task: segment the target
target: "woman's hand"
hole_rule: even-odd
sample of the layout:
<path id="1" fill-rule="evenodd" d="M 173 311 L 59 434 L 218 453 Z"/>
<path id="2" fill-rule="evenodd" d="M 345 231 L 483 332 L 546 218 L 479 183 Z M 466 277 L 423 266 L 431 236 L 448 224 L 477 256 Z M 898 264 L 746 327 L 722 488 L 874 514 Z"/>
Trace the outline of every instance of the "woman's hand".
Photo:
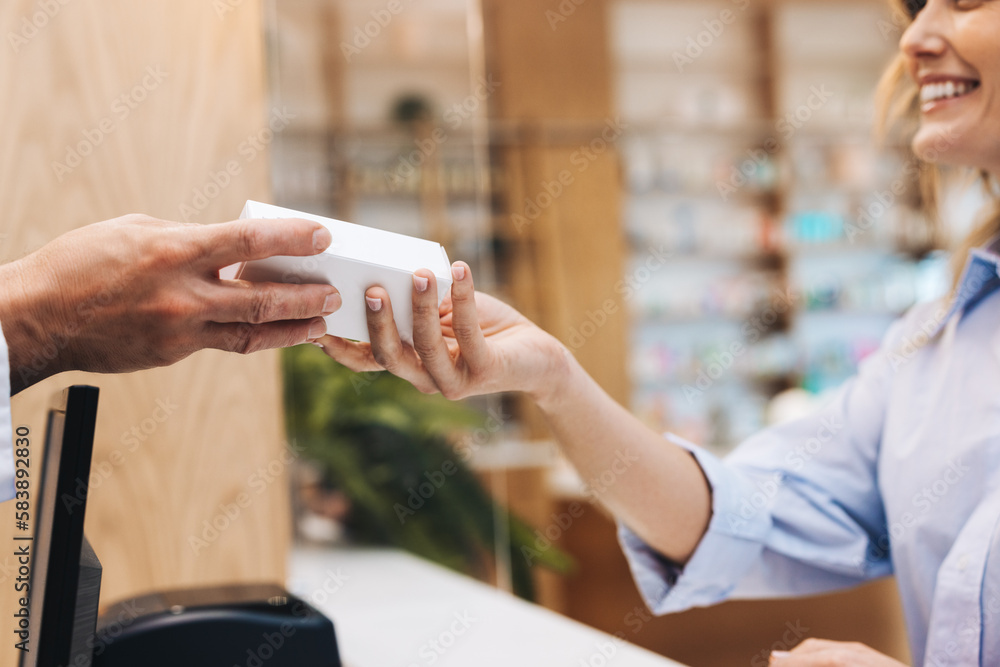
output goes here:
<path id="1" fill-rule="evenodd" d="M 413 276 L 413 346 L 403 343 L 396 328 L 388 295 L 382 287 L 372 287 L 366 292 L 368 323 L 371 343 L 355 342 L 327 335 L 319 341 L 330 357 L 356 372 L 386 370 L 410 382 L 425 394 L 439 392 L 450 399 L 504 391 L 525 391 L 539 400 L 553 389 L 566 366 L 567 350 L 556 340 L 509 306 L 487 295 L 475 292 L 471 271 L 466 263 L 456 262 L 452 268 L 453 285 L 450 294 L 438 305 L 435 275 L 428 270 L 418 270 Z"/>
<path id="2" fill-rule="evenodd" d="M 780 651 L 772 651 L 769 664 L 774 667 L 905 667 L 903 663 L 897 661 L 862 644 L 855 642 L 843 642 L 815 639 L 807 639 L 790 652 Z"/>
<path id="3" fill-rule="evenodd" d="M 413 308 L 414 314 L 413 346 L 402 343 L 393 321 L 391 305 L 385 290 L 374 286 L 366 292 L 371 345 L 325 336 L 319 341 L 329 356 L 355 371 L 389 370 L 427 392 L 439 392 L 452 399 L 478 394 L 505 391 L 524 391 L 535 400 L 556 440 L 584 480 L 604 480 L 609 472 L 614 473 L 614 483 L 590 483 L 602 503 L 657 551 L 675 563 L 687 562 L 705 533 L 711 516 L 711 491 L 699 465 L 686 449 L 670 444 L 613 400 L 586 372 L 563 345 L 502 302 L 475 292 L 469 266 L 458 262 L 452 267 L 453 283 L 450 297 L 439 306 L 433 273 L 421 269 L 414 276 Z"/>

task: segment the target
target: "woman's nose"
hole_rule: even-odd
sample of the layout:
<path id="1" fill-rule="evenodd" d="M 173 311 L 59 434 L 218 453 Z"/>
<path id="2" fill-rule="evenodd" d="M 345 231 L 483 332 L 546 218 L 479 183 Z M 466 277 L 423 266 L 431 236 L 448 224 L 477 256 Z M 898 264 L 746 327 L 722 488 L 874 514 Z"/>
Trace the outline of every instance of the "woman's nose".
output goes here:
<path id="1" fill-rule="evenodd" d="M 901 37 L 900 48 L 903 54 L 912 62 L 916 61 L 922 58 L 939 56 L 943 54 L 948 44 L 947 36 L 952 26 L 951 18 L 948 8 L 948 0 L 929 0 L 921 11 L 917 13 L 913 21 Z"/>

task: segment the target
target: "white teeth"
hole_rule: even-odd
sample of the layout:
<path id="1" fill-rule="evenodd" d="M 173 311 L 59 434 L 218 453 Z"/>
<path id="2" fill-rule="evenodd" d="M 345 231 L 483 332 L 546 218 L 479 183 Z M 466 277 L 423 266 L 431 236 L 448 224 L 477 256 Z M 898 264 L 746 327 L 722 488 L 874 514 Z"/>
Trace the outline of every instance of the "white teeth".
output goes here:
<path id="1" fill-rule="evenodd" d="M 920 90 L 920 99 L 922 103 L 926 103 L 944 99 L 962 96 L 976 88 L 978 84 L 974 82 L 958 81 L 948 81 L 943 83 L 932 83 L 923 85 Z"/>

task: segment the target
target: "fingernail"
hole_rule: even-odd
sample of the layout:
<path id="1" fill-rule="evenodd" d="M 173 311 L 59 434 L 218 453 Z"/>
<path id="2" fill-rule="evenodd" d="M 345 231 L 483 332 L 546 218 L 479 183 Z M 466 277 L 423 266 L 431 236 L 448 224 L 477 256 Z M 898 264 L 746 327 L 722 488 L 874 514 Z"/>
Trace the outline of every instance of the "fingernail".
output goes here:
<path id="1" fill-rule="evenodd" d="M 332 242 L 332 236 L 330 231 L 324 227 L 315 231 L 313 235 L 313 242 L 314 248 L 318 251 L 326 250 Z"/>
<path id="2" fill-rule="evenodd" d="M 382 306 L 382 300 L 379 298 L 374 298 L 365 296 L 368 308 L 373 312 L 377 312 L 381 310 Z"/>
<path id="3" fill-rule="evenodd" d="M 464 279 L 466 274 L 466 270 L 464 266 L 456 264 L 452 268 L 452 274 L 455 281 L 460 281 Z"/>
<path id="4" fill-rule="evenodd" d="M 321 319 L 318 319 L 311 324 L 309 329 L 308 336 L 310 340 L 321 338 L 325 334 L 327 329 L 325 321 Z"/>
<path id="5" fill-rule="evenodd" d="M 422 293 L 426 291 L 429 285 L 429 281 L 427 278 L 413 274 L 413 280 L 415 288 L 418 293 Z"/>
<path id="6" fill-rule="evenodd" d="M 789 651 L 783 651 L 775 650 L 770 653 L 771 658 L 782 659 L 786 658 L 791 655 Z"/>
<path id="7" fill-rule="evenodd" d="M 342 305 L 342 297 L 338 292 L 327 296 L 324 303 L 323 310 L 323 315 L 328 315 L 338 310 Z"/>
<path id="8" fill-rule="evenodd" d="M 320 349 L 325 349 L 323 345 L 317 342 L 312 342 L 311 344 Z"/>

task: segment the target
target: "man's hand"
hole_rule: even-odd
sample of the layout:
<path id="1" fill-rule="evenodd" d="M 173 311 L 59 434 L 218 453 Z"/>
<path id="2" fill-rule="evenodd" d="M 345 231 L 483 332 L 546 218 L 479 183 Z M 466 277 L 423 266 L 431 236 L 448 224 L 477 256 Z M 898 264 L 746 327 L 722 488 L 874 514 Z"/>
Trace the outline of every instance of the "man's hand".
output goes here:
<path id="1" fill-rule="evenodd" d="M 807 639 L 790 652 L 782 651 L 772 651 L 769 664 L 773 667 L 905 667 L 905 665 L 860 643 L 854 642 L 843 642 L 815 639 Z"/>
<path id="2" fill-rule="evenodd" d="M 116 373 L 172 364 L 198 350 L 209 347 L 243 353 L 315 341 L 326 333 L 322 317 L 335 311 L 342 305 L 339 293 L 330 285 L 292 285 L 220 280 L 219 269 L 238 262 L 277 255 L 308 256 L 320 253 L 333 241 L 324 226 L 306 220 L 247 220 L 205 226 L 170 222 L 132 215 L 84 227 L 63 235 L 27 257 L 0 267 L 0 324 L 8 345 L 12 394 L 55 373 L 70 370 Z"/>

